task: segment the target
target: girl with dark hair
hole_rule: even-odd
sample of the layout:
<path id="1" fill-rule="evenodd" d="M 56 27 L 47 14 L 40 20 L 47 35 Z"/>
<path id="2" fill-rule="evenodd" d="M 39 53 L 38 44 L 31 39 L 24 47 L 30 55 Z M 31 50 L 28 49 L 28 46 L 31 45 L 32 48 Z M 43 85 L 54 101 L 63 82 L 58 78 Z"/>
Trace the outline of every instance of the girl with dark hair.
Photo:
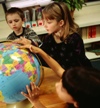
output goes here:
<path id="1" fill-rule="evenodd" d="M 61 80 L 57 83 L 56 84 L 56 90 L 59 97 L 60 98 L 65 102 L 69 105 L 68 106 L 67 108 L 100 108 L 100 71 L 92 68 L 75 67 L 71 68 L 67 70 L 65 70 L 52 58 L 41 49 L 39 47 L 33 46 L 29 44 L 21 46 L 18 48 L 26 48 L 30 50 L 32 52 L 40 55 L 45 61 L 53 70 L 55 72 L 61 77 Z M 27 85 L 26 87 L 28 94 L 21 92 L 32 104 L 35 108 L 45 108 L 45 107 L 39 100 L 39 87 L 38 87 L 33 83 L 31 83 L 31 87 L 30 89 Z"/>
<path id="2" fill-rule="evenodd" d="M 100 95 L 100 71 L 97 70 L 92 68 L 92 69 L 77 67 L 76 68 L 72 68 L 65 72 L 64 73 L 62 77 L 62 85 L 73 98 L 76 102 L 77 107 L 80 108 L 99 108 L 100 106 L 100 97 L 99 99 Z M 74 104 L 75 106 L 75 103 Z"/>

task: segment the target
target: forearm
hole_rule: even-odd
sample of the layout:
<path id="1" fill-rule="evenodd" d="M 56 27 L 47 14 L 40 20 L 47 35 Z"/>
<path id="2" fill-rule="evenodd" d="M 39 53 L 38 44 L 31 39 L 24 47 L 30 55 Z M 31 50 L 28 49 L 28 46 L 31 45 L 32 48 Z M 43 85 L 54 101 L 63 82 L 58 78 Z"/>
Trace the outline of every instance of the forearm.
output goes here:
<path id="1" fill-rule="evenodd" d="M 31 33 L 27 36 L 29 37 L 25 37 L 30 40 L 31 40 L 33 44 L 31 45 L 34 45 L 34 42 L 36 46 L 41 46 L 42 44 L 42 42 L 37 34 L 33 31 L 31 31 Z"/>
<path id="2" fill-rule="evenodd" d="M 64 71 L 64 69 L 60 66 L 58 62 L 57 62 L 51 57 L 47 54 L 41 49 L 39 47 L 38 52 L 38 54 L 43 58 L 48 65 L 52 68 L 55 73 L 56 71 L 56 74 L 60 77 L 61 77 Z"/>
<path id="3" fill-rule="evenodd" d="M 60 77 L 62 77 L 62 75 L 65 70 L 61 67 L 59 63 L 57 62 L 51 57 L 47 54 L 41 49 L 38 47 L 28 44 L 26 45 L 18 47 L 21 48 L 27 48 L 32 52 L 37 54 L 38 53 L 44 60 L 49 66 L 49 68 L 50 66 L 55 73 L 56 71 L 56 74 Z"/>

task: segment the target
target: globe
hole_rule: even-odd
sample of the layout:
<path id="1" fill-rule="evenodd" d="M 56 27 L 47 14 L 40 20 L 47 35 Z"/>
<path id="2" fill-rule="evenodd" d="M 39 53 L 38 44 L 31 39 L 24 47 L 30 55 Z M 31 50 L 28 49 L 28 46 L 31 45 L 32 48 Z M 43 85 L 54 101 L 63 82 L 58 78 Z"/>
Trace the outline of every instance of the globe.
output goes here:
<path id="1" fill-rule="evenodd" d="M 25 100 L 25 98 L 26 97 L 22 96 L 21 91 L 26 92 L 26 85 L 30 85 L 30 82 L 34 82 L 36 85 L 40 85 L 42 77 L 41 63 L 39 61 L 38 57 L 34 54 L 33 54 L 26 49 L 20 49 L 18 48 L 19 44 L 17 44 L 10 42 L 0 42 L 0 101 L 4 102 L 8 104 L 11 104 Z"/>

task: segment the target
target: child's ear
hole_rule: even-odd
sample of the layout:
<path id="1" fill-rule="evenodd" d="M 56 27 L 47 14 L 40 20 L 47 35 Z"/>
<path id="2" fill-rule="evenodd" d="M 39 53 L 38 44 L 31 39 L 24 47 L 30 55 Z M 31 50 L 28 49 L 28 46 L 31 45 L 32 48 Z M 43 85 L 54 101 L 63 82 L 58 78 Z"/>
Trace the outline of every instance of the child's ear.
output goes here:
<path id="1" fill-rule="evenodd" d="M 61 28 L 64 24 L 64 20 L 60 20 L 60 23 L 59 21 Z"/>

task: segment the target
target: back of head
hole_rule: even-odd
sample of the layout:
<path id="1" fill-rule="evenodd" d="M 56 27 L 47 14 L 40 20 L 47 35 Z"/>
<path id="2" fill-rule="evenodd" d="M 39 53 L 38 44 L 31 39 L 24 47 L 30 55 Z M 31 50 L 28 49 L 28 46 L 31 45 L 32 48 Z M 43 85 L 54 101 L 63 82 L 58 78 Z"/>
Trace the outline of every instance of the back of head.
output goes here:
<path id="1" fill-rule="evenodd" d="M 5 15 L 5 19 L 7 20 L 7 16 L 11 14 L 18 14 L 21 18 L 23 22 L 24 19 L 24 15 L 23 11 L 19 8 L 15 7 L 10 7 L 12 8 L 8 9 Z"/>
<path id="2" fill-rule="evenodd" d="M 80 67 L 76 67 L 76 68 L 69 69 L 66 73 L 65 71 L 62 77 L 62 82 L 64 87 L 73 98 L 78 102 L 79 108 L 100 108 L 100 71 L 92 68 L 93 69 L 89 69 Z"/>

